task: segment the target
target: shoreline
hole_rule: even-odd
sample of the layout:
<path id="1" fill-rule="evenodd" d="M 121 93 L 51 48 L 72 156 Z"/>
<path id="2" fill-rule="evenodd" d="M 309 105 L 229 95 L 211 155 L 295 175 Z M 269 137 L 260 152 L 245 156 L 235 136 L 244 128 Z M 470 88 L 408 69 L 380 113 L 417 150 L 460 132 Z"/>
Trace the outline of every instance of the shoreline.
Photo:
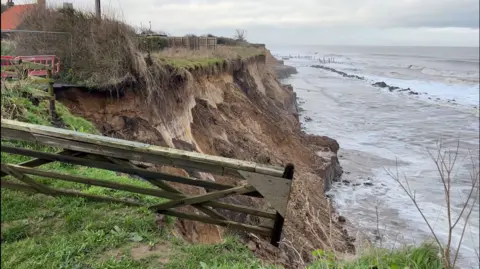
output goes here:
<path id="1" fill-rule="evenodd" d="M 319 151 L 316 154 L 325 161 L 330 164 L 326 166 L 325 173 L 321 175 L 324 180 L 324 195 L 330 190 L 333 183 L 341 181 L 341 177 L 343 173 L 343 169 L 339 161 L 337 151 L 333 152 L 331 151 L 327 152 Z M 288 78 L 293 74 L 297 74 L 298 72 L 296 68 L 292 66 L 285 65 L 283 60 L 279 60 L 273 57 L 276 61 L 274 64 L 270 63 L 270 65 L 273 69 L 278 79 L 280 80 Z M 293 100 L 293 111 L 299 122 L 302 130 L 306 135 L 321 136 L 317 134 L 309 134 L 303 131 L 303 125 L 300 121 L 300 114 L 303 110 L 299 104 L 297 94 L 292 84 L 285 84 L 280 81 L 280 84 L 292 92 L 294 97 Z M 334 138 L 329 138 L 335 140 Z"/>
<path id="2" fill-rule="evenodd" d="M 273 70 L 275 74 L 279 80 L 287 78 L 293 74 L 297 74 L 298 72 L 296 68 L 292 66 L 286 65 L 285 65 L 283 60 L 279 60 L 272 56 L 273 60 L 268 61 L 267 63 Z"/>
<path id="3" fill-rule="evenodd" d="M 389 88 L 375 85 L 368 81 L 362 82 L 356 79 L 343 78 L 325 71 L 312 78 L 309 65 L 298 69 L 301 74 L 285 82 L 294 85 L 300 98 L 299 102 L 305 110 L 303 124 L 307 124 L 309 133 L 330 135 L 337 138 L 344 148 L 339 154 L 345 173 L 341 182 L 336 183 L 335 191 L 328 193 L 334 196 L 336 210 L 347 216 L 355 225 L 349 229 L 350 234 L 360 234 L 356 241 L 361 244 L 363 240 L 374 242 L 375 236 L 375 199 L 379 199 L 383 202 L 379 212 L 383 217 L 381 226 L 389 227 L 385 230 L 381 229 L 385 241 L 396 242 L 399 231 L 405 235 L 404 243 L 408 244 L 430 234 L 422 229 L 425 223 L 408 221 L 418 213 L 409 206 L 398 207 L 399 204 L 409 203 L 396 190 L 394 181 L 389 180 L 382 167 L 396 166 L 395 156 L 399 154 L 402 158 L 401 169 L 416 171 L 422 175 L 421 179 L 414 174 L 409 175 L 413 184 L 418 177 L 418 190 L 431 193 L 436 191 L 435 171 L 431 170 L 428 158 L 418 145 L 418 135 L 424 137 L 422 141 L 423 146 L 433 145 L 436 137 L 453 134 L 443 132 L 441 127 L 448 121 L 452 124 L 456 122 L 462 123 L 462 117 L 470 117 L 468 112 L 460 110 L 455 106 L 431 105 L 428 101 L 418 100 L 415 96 L 405 99 L 403 95 L 390 94 L 388 90 L 378 91 L 374 88 Z M 421 162 L 406 151 L 398 151 L 399 143 L 408 148 L 414 147 L 417 156 L 424 156 Z M 477 134 L 472 133 L 472 128 L 452 128 L 463 130 L 468 138 L 474 138 Z M 396 126 L 405 126 L 405 132 L 401 137 L 397 137 Z M 463 142 L 463 148 L 475 147 L 475 142 Z M 422 109 L 417 113 L 423 116 L 413 117 L 410 112 L 417 111 L 420 105 Z M 431 220 L 437 215 L 436 211 L 428 211 Z M 429 187 L 422 185 L 425 180 L 432 180 Z M 466 252 L 462 258 L 467 258 L 472 253 Z M 468 242 L 462 249 L 471 248 Z M 403 121 L 414 117 L 416 121 Z M 340 121 L 338 115 L 342 115 L 344 120 Z M 368 166 L 373 166 L 371 174 Z M 404 115 L 395 118 L 391 115 Z M 358 136 L 351 132 L 359 132 Z M 306 79 L 302 74 L 308 74 Z M 464 188 L 461 184 L 457 188 Z M 323 107 L 319 111 L 318 106 Z M 362 245 L 356 245 L 361 249 Z M 452 125 L 461 126 L 466 124 Z"/>

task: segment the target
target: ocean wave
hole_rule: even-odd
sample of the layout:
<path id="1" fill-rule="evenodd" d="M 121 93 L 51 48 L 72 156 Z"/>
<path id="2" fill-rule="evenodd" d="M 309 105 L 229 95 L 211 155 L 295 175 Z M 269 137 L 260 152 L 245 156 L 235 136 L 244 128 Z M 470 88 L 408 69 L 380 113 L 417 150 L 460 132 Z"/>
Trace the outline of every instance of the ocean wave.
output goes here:
<path id="1" fill-rule="evenodd" d="M 380 53 L 370 53 L 365 55 L 376 56 L 381 56 L 398 57 L 409 57 L 418 58 L 433 59 L 438 57 L 436 57 L 423 55 L 407 54 L 392 54 L 384 53 L 386 54 Z"/>
<path id="2" fill-rule="evenodd" d="M 439 62 L 441 62 L 455 64 L 460 64 L 473 65 L 478 66 L 479 62 L 480 64 L 479 59 L 439 59 L 434 61 Z"/>
<path id="3" fill-rule="evenodd" d="M 428 67 L 421 69 L 421 73 L 428 75 L 455 78 L 461 80 L 466 79 L 464 80 L 477 81 L 478 83 L 478 73 L 473 71 L 459 71 L 442 69 L 430 68 L 426 68 Z"/>
<path id="4" fill-rule="evenodd" d="M 417 81 L 415 80 L 404 80 L 381 77 L 369 76 L 361 76 L 345 72 L 329 66 L 321 65 L 311 65 L 311 67 L 321 69 L 338 74 L 346 78 L 350 78 L 367 81 L 373 86 L 379 88 L 386 89 L 390 92 L 396 92 L 416 96 L 424 96 L 429 100 L 433 102 L 441 102 L 445 105 L 450 105 L 455 106 L 462 105 L 469 111 L 473 112 L 478 115 L 478 90 L 480 86 L 478 83 L 472 86 L 467 87 L 463 86 L 462 88 L 455 86 L 438 83 Z M 346 70 L 343 67 L 342 70 Z"/>

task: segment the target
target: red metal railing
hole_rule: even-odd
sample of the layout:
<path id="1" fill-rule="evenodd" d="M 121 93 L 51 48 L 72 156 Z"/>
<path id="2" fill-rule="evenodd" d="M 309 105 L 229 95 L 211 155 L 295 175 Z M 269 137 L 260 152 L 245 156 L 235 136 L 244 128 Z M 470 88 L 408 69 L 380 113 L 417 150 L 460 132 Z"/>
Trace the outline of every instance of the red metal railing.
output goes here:
<path id="1" fill-rule="evenodd" d="M 18 57 L 10 56 L 1 56 L 1 66 L 15 65 L 18 60 L 22 60 L 22 62 L 29 62 L 46 65 L 50 66 L 53 76 L 60 71 L 60 64 L 59 60 L 56 56 L 52 55 L 35 55 L 33 56 L 16 56 Z M 28 76 L 47 76 L 47 69 L 27 69 Z M 13 77 L 14 75 L 7 73 L 2 72 L 1 77 Z"/>

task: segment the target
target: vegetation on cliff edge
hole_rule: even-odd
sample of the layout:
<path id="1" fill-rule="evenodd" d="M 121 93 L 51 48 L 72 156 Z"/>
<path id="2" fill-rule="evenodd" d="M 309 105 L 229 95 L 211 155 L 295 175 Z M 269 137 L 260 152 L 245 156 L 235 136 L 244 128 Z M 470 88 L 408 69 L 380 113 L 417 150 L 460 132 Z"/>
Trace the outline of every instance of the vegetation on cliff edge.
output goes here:
<path id="1" fill-rule="evenodd" d="M 167 218 L 167 224 L 161 227 L 156 224 L 155 217 L 149 210 L 113 204 L 88 202 L 84 199 L 67 197 L 54 198 L 39 194 L 33 195 L 6 189 L 1 189 L 2 267 L 9 268 L 187 268 L 257 268 L 279 268 L 272 265 L 263 264 L 234 236 L 227 237 L 223 243 L 215 245 L 191 245 L 172 235 L 172 224 L 175 218 Z M 308 267 L 312 269 L 323 268 L 391 268 L 441 268 L 436 248 L 430 245 L 425 245 L 418 248 L 409 248 L 393 251 L 374 249 L 352 261 L 345 261 L 332 254 L 318 250 L 313 254 L 318 259 Z M 41 86 L 22 81 L 2 83 L 2 116 L 35 124 L 50 125 L 47 108 L 47 102 Z M 149 188 L 149 183 L 104 170 L 56 163 L 43 166 L 58 172 L 86 176 Z M 43 183 L 54 187 L 74 189 L 91 194 L 109 194 L 115 197 L 132 198 L 146 201 L 159 202 L 158 198 L 95 187 L 44 178 L 34 177 Z M 89 121 L 73 115 L 62 104 L 57 103 L 58 114 L 66 128 L 89 133 L 97 133 L 95 128 Z M 41 146 L 22 142 L 2 141 L 2 144 L 17 144 L 37 150 L 53 152 L 54 148 Z M 2 162 L 19 163 L 27 159 L 11 154 L 2 153 Z"/>

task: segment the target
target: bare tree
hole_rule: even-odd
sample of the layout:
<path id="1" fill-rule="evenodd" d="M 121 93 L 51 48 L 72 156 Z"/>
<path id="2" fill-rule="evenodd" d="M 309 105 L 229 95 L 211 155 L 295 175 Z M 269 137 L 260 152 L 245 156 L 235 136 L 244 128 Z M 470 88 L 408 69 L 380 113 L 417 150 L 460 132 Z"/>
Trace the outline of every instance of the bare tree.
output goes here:
<path id="1" fill-rule="evenodd" d="M 245 42 L 246 40 L 247 33 L 246 30 L 242 29 L 236 29 L 236 34 L 235 32 L 234 38 L 238 41 L 240 41 Z"/>
<path id="2" fill-rule="evenodd" d="M 448 225 L 448 233 L 446 245 L 442 243 L 430 222 L 425 215 L 420 207 L 414 190 L 411 189 L 406 176 L 404 176 L 404 184 L 400 179 L 398 172 L 398 165 L 396 175 L 389 171 L 387 172 L 394 180 L 398 182 L 403 190 L 413 203 L 427 225 L 438 246 L 442 252 L 443 258 L 444 268 L 448 269 L 452 269 L 456 266 L 460 250 L 471 214 L 477 202 L 479 193 L 479 171 L 477 165 L 478 161 L 471 157 L 472 166 L 470 175 L 471 185 L 463 203 L 463 206 L 456 219 L 453 217 L 454 213 L 452 207 L 453 203 L 457 203 L 460 201 L 452 201 L 452 184 L 454 177 L 454 167 L 458 158 L 459 148 L 460 143 L 458 140 L 456 150 L 450 151 L 443 148 L 441 142 L 435 155 L 429 151 L 430 156 L 435 163 L 444 191 L 444 199 L 446 204 Z M 456 247 L 452 241 L 455 228 L 462 218 L 464 222 L 461 229 L 460 239 Z"/>

